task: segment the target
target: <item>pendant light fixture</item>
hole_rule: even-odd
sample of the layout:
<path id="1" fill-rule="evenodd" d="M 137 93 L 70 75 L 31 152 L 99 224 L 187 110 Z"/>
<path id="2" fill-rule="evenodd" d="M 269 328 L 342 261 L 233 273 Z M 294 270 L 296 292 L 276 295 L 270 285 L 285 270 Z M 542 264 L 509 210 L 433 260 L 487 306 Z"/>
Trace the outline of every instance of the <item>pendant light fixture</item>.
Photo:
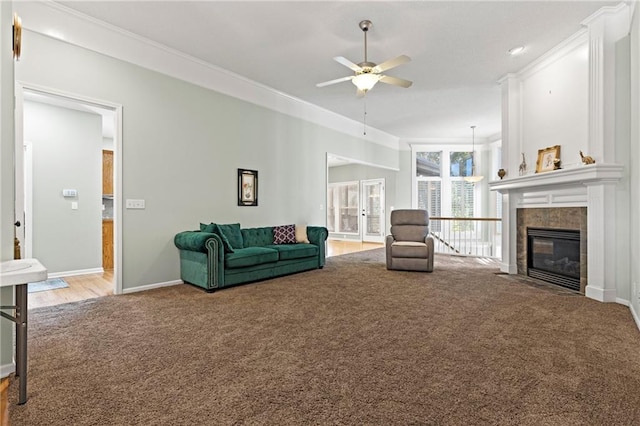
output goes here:
<path id="1" fill-rule="evenodd" d="M 471 165 L 471 169 L 472 173 L 471 176 L 464 176 L 464 181 L 471 183 L 476 183 L 481 181 L 485 177 L 481 175 L 476 175 L 475 170 L 475 163 L 474 159 L 475 155 L 475 131 L 476 125 L 471 126 L 472 132 L 472 142 Z"/>

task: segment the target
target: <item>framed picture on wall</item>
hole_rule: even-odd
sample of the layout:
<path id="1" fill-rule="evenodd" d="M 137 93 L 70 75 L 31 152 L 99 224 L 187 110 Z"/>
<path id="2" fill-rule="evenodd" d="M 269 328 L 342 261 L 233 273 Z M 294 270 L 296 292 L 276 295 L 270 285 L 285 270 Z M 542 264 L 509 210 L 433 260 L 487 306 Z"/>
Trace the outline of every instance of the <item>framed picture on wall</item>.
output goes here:
<path id="1" fill-rule="evenodd" d="M 560 145 L 556 145 L 548 148 L 538 150 L 538 156 L 536 164 L 536 173 L 551 171 L 555 170 L 560 160 Z"/>
<path id="2" fill-rule="evenodd" d="M 238 206 L 258 206 L 258 170 L 238 169 Z"/>

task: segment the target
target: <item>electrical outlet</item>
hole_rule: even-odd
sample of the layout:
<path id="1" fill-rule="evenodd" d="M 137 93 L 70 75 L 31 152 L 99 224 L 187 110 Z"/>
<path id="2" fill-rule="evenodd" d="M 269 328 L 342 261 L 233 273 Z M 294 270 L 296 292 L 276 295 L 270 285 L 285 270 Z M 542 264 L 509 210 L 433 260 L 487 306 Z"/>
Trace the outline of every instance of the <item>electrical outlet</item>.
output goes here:
<path id="1" fill-rule="evenodd" d="M 145 200 L 143 199 L 126 199 L 126 201 L 125 205 L 126 209 L 145 209 Z"/>

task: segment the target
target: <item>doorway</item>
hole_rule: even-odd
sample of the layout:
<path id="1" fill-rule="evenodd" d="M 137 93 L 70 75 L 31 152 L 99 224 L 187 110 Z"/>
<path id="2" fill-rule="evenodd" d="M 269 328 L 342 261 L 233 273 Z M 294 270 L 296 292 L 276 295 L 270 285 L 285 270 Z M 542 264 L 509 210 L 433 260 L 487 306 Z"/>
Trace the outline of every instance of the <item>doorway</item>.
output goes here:
<path id="1" fill-rule="evenodd" d="M 21 219 L 23 226 L 16 228 L 21 245 L 22 256 L 38 257 L 43 248 L 37 244 L 38 238 L 50 244 L 69 244 L 75 246 L 73 233 L 64 234 L 63 240 L 68 239 L 72 241 L 60 241 L 37 232 L 48 227 L 55 227 L 58 222 L 53 216 L 45 228 L 41 219 L 39 228 L 33 226 L 42 210 L 52 208 L 55 203 L 64 203 L 68 210 L 63 212 L 66 216 L 76 215 L 80 227 L 81 218 L 92 217 L 90 238 L 94 243 L 91 251 L 95 253 L 95 240 L 99 241 L 100 259 L 87 263 L 86 267 L 70 267 L 66 265 L 58 265 L 50 270 L 49 278 L 64 277 L 71 287 L 75 287 L 75 295 L 69 296 L 70 291 L 67 287 L 50 292 L 67 293 L 62 303 L 110 294 L 122 294 L 121 251 L 122 232 L 120 222 L 121 175 L 120 154 L 122 150 L 121 126 L 122 118 L 122 106 L 24 83 L 16 82 L 16 99 L 16 162 L 16 217 Z M 34 161 L 34 144 L 24 138 L 33 129 L 25 129 L 26 122 L 33 127 L 33 116 L 25 116 L 25 105 L 27 114 L 32 114 L 34 104 L 43 111 L 63 111 L 71 117 L 87 115 L 102 133 L 97 137 L 99 146 L 93 147 L 97 142 L 92 138 L 92 149 L 102 154 L 103 147 L 113 152 L 113 178 L 112 203 L 108 212 L 112 214 L 114 258 L 113 269 L 109 271 L 102 267 L 102 229 L 98 226 L 105 209 L 100 179 L 92 189 L 77 190 L 84 184 L 82 175 L 46 190 L 47 200 L 37 198 L 42 194 L 36 191 L 35 200 L 33 189 L 34 175 L 42 171 L 39 167 L 48 169 L 52 177 L 58 175 L 57 171 L 66 168 L 86 169 L 86 162 L 91 164 L 91 168 L 100 170 L 98 159 L 82 156 L 84 151 L 68 146 L 61 147 L 58 153 L 61 158 L 69 157 L 77 166 L 64 166 L 65 161 L 47 158 L 45 162 Z M 77 245 L 87 244 L 85 240 L 78 239 Z M 77 216 L 81 211 L 85 216 Z"/>
<path id="2" fill-rule="evenodd" d="M 326 225 L 329 231 L 329 242 L 342 241 L 352 246 L 354 242 L 363 249 L 371 249 L 363 243 L 383 244 L 388 228 L 387 220 L 388 203 L 393 200 L 397 170 L 367 163 L 327 153 L 327 174 Z M 354 251 L 349 247 L 343 247 L 343 243 L 336 251 L 347 250 Z M 387 188 L 390 184 L 393 189 L 389 198 Z"/>
<path id="3" fill-rule="evenodd" d="M 362 242 L 375 242 L 380 243 L 384 242 L 386 217 L 385 212 L 385 180 L 381 178 L 365 180 L 361 181 L 361 198 L 362 220 Z"/>

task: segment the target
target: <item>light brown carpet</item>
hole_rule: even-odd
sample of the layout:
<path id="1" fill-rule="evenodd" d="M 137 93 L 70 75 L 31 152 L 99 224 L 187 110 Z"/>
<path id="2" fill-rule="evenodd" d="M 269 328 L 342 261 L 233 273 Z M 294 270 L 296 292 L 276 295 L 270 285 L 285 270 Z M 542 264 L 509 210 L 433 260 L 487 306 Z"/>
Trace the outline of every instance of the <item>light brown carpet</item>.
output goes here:
<path id="1" fill-rule="evenodd" d="M 210 293 L 185 285 L 36 309 L 30 312 L 29 359 L 29 402 L 17 407 L 17 381 L 12 377 L 10 389 L 11 425 L 187 425 L 298 424 L 376 425 L 409 424 L 466 425 L 472 424 L 551 425 L 640 425 L 640 334 L 627 308 L 618 304 L 604 304 L 521 277 L 500 275 L 494 262 L 479 259 L 437 256 L 433 274 L 385 270 L 383 249 L 329 258 L 326 268 Z"/>

